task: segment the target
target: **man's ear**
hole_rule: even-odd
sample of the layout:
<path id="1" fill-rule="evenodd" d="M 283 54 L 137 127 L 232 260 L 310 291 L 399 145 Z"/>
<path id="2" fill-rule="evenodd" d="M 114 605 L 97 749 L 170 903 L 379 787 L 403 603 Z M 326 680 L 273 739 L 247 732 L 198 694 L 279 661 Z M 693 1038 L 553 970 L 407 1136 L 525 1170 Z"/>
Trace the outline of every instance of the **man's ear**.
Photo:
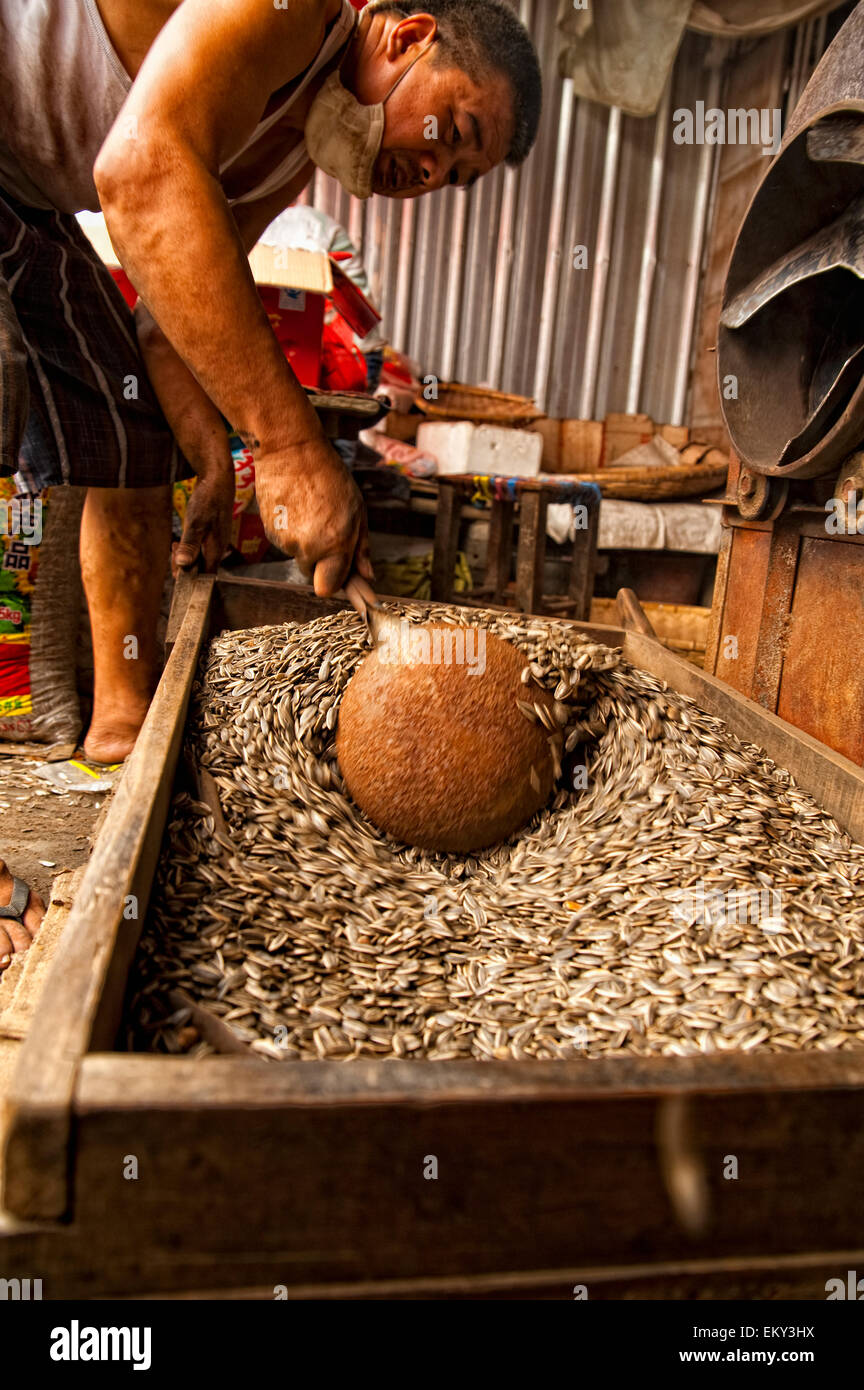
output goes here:
<path id="1" fill-rule="evenodd" d="M 417 13 L 404 17 L 390 27 L 385 40 L 385 53 L 387 58 L 392 61 L 396 60 L 417 44 L 424 45 L 431 43 L 438 35 L 438 26 L 435 17 L 427 13 Z"/>

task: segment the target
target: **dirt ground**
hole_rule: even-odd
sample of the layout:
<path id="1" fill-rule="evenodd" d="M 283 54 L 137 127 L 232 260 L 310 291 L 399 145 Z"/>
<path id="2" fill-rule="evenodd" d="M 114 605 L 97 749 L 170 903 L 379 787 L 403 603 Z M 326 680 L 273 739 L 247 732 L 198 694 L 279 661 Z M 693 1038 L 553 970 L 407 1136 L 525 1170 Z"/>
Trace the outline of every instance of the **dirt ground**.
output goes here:
<path id="1" fill-rule="evenodd" d="M 57 792 L 36 773 L 42 762 L 34 758 L 0 755 L 0 857 L 6 861 L 12 873 L 28 882 L 47 902 L 53 880 L 61 871 L 74 869 L 87 860 L 91 849 L 90 834 L 108 793 Z"/>

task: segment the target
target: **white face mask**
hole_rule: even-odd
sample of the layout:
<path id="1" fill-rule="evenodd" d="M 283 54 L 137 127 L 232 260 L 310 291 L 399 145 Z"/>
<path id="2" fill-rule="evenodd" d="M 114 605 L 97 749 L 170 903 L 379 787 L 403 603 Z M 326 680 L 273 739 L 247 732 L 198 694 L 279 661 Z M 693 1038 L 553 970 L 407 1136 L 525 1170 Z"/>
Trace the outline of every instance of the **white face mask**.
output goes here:
<path id="1" fill-rule="evenodd" d="M 372 194 L 375 164 L 381 147 L 385 127 L 384 105 L 405 75 L 432 45 L 430 44 L 415 56 L 393 84 L 382 102 L 364 105 L 342 84 L 339 71 L 335 71 L 326 79 L 312 103 L 305 122 L 305 143 L 310 159 L 325 173 L 337 179 L 344 189 L 355 197 L 366 199 Z"/>

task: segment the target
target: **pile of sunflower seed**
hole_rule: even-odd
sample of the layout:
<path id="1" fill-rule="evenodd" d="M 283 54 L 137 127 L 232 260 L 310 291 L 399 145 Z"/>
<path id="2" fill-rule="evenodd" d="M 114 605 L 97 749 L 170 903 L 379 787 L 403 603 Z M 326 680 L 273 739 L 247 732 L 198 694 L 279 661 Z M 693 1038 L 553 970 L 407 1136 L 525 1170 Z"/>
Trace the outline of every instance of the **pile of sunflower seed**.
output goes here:
<path id="1" fill-rule="evenodd" d="M 391 842 L 368 821 L 344 792 L 334 748 L 340 696 L 369 647 L 365 628 L 353 614 L 221 634 L 211 643 L 194 695 L 187 754 L 214 777 L 228 830 L 220 831 L 208 806 L 184 792 L 175 798 L 143 948 L 127 1039 L 132 1047 L 205 1055 L 214 1050 L 197 1026 L 202 1008 L 255 1053 L 275 1060 L 377 1058 L 571 1058 L 579 1056 L 852 1047 L 864 1041 L 864 852 L 783 770 L 663 683 L 555 621 L 437 606 L 421 614 L 399 607 L 410 621 L 480 622 L 525 654 L 525 717 L 540 718 L 529 697 L 532 681 L 547 687 L 557 701 L 548 731 L 562 773 L 550 804 L 507 843 L 470 856 L 435 854 Z"/>

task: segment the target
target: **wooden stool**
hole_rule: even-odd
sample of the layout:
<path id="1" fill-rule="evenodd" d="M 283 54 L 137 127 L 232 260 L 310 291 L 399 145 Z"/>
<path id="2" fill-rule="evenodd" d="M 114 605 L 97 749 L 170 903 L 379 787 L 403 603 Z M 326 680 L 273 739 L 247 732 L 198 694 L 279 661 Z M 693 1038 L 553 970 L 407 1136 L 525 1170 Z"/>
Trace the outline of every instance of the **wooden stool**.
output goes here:
<path id="1" fill-rule="evenodd" d="M 567 598 L 549 600 L 547 607 L 569 611 L 576 620 L 589 619 L 596 565 L 597 539 L 601 494 L 598 485 L 562 480 L 505 477 L 494 475 L 445 475 L 437 478 L 438 496 L 431 588 L 433 601 L 451 602 L 462 506 L 479 496 L 490 504 L 490 527 L 484 584 L 473 596 L 487 598 L 495 605 L 502 605 L 510 573 L 514 526 L 519 526 L 516 572 L 516 603 L 526 613 L 543 613 L 543 573 L 546 543 L 546 521 L 548 504 L 566 502 L 587 507 L 588 528 L 575 534 Z"/>

